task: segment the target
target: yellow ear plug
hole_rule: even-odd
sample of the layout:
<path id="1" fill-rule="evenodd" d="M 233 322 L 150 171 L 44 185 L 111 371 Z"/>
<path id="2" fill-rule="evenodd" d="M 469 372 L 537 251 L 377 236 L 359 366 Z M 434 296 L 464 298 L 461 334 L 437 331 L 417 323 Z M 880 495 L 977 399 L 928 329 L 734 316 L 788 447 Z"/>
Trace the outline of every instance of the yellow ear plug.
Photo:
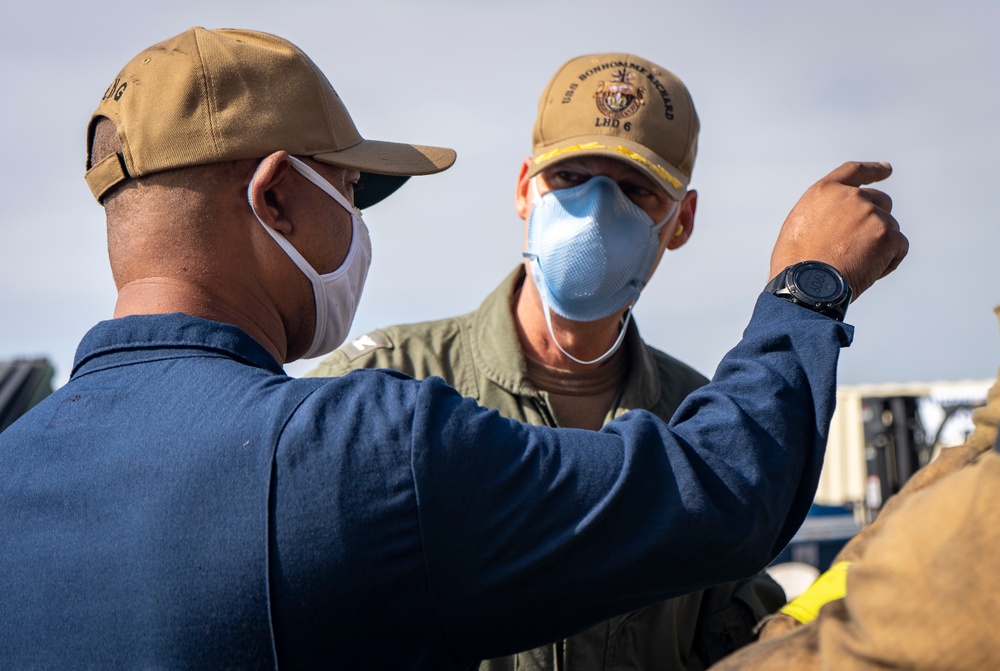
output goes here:
<path id="1" fill-rule="evenodd" d="M 683 225 L 679 225 L 675 231 L 674 236 L 675 237 L 679 237 L 683 234 L 684 229 Z"/>

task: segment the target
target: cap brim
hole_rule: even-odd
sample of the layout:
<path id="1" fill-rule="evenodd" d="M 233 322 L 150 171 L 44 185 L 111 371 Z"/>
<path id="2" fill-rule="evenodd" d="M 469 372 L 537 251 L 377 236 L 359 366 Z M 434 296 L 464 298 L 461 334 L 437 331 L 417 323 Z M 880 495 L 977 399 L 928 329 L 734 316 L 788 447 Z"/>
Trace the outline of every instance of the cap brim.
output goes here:
<path id="1" fill-rule="evenodd" d="M 360 208 L 371 206 L 395 192 L 409 177 L 438 173 L 450 167 L 455 162 L 456 154 L 453 149 L 363 139 L 361 143 L 340 151 L 323 153 L 312 156 L 315 160 L 343 167 L 353 168 L 363 172 L 355 204 Z"/>
<path id="2" fill-rule="evenodd" d="M 619 160 L 633 167 L 647 175 L 673 198 L 679 201 L 684 198 L 689 182 L 689 178 L 644 146 L 624 138 L 603 136 L 580 136 L 550 145 L 536 147 L 527 175 L 531 177 L 563 160 L 575 157 L 598 156 Z"/>

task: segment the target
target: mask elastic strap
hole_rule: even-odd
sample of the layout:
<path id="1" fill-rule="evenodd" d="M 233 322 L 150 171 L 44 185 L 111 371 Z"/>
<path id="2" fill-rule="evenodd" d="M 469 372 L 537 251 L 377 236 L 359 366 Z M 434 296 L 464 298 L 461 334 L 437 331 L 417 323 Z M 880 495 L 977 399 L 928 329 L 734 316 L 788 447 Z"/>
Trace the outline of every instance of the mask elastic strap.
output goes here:
<path id="1" fill-rule="evenodd" d="M 582 365 L 591 365 L 600 363 L 607 359 L 616 352 L 623 342 L 631 317 L 634 305 L 638 298 L 638 294 L 627 309 L 626 316 L 616 340 L 609 350 L 600 356 L 590 361 L 582 360 L 572 355 L 561 346 L 554 333 L 551 320 L 551 311 L 545 286 L 537 287 L 541 298 L 545 319 L 548 331 L 553 342 L 561 353 L 571 360 Z M 530 259 L 532 264 L 539 264 L 537 255 L 524 252 L 524 256 Z"/>
<path id="2" fill-rule="evenodd" d="M 308 180 L 318 187 L 336 201 L 350 213 L 359 218 L 362 218 L 361 210 L 351 205 L 344 195 L 337 190 L 324 178 L 309 165 L 294 156 L 288 156 L 294 168 Z"/>
<path id="3" fill-rule="evenodd" d="M 670 211 L 663 220 L 658 223 L 654 224 L 653 231 L 658 234 L 659 232 L 674 216 L 676 214 L 679 207 L 680 203 L 679 201 L 674 201 L 674 204 Z"/>
<path id="4" fill-rule="evenodd" d="M 537 174 L 530 179 L 529 184 L 529 196 L 531 200 L 533 206 L 537 206 L 541 200 L 541 196 L 538 191 L 536 183 Z"/>

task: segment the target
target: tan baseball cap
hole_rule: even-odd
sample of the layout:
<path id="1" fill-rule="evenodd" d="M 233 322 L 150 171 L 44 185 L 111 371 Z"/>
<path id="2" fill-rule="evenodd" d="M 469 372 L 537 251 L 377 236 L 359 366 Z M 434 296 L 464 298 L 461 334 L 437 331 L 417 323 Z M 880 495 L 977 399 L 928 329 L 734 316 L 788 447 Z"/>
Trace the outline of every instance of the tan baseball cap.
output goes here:
<path id="1" fill-rule="evenodd" d="M 578 56 L 564 64 L 551 79 L 540 100 L 538 114 L 533 132 L 533 156 L 528 175 L 532 176 L 561 160 L 576 156 L 606 156 L 624 161 L 645 173 L 677 200 L 683 199 L 690 180 L 696 156 L 699 121 L 688 90 L 678 77 L 668 70 L 635 55 L 619 53 Z"/>
<path id="2" fill-rule="evenodd" d="M 340 97 L 319 68 L 298 47 L 277 36 L 255 31 L 195 27 L 141 52 L 129 62 L 106 91 L 90 122 L 86 179 L 96 199 L 126 179 L 182 167 L 262 157 L 279 150 L 363 172 L 355 203 L 360 207 L 372 205 L 395 191 L 410 176 L 437 173 L 451 166 L 457 157 L 452 149 L 368 140 L 361 137 Z M 94 125 L 104 116 L 116 125 L 122 150 L 92 165 L 89 157 Z"/>

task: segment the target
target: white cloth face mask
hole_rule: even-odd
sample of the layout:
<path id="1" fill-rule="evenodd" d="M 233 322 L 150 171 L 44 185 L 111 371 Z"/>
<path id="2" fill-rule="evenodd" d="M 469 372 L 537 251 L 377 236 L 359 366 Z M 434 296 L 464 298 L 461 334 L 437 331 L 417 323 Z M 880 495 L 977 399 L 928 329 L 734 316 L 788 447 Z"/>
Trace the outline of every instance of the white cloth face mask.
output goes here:
<path id="1" fill-rule="evenodd" d="M 336 201 L 350 213 L 352 222 L 352 239 L 345 259 L 338 268 L 327 274 L 319 274 L 285 237 L 265 223 L 255 209 L 252 199 L 253 178 L 247 191 L 251 208 L 259 222 L 309 280 L 313 291 L 315 303 L 315 327 L 311 345 L 302 357 L 308 359 L 326 354 L 337 348 L 346 340 L 360 301 L 371 260 L 371 244 L 368 230 L 363 220 L 360 210 L 351 205 L 344 195 L 312 168 L 297 158 L 290 156 L 292 167 Z"/>

